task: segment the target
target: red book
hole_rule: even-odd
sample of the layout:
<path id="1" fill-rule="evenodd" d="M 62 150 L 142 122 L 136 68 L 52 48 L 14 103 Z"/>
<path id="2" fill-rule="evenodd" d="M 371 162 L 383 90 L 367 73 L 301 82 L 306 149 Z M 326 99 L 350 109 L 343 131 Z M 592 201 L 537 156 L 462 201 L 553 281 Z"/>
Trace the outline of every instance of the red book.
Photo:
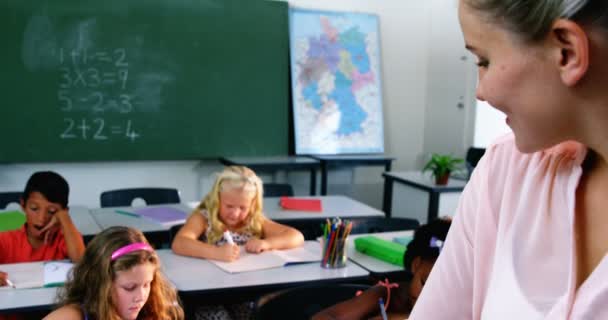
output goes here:
<path id="1" fill-rule="evenodd" d="M 288 197 L 280 197 L 280 205 L 283 209 L 290 210 L 306 211 L 321 212 L 322 210 L 321 200 L 319 199 L 300 198 Z"/>

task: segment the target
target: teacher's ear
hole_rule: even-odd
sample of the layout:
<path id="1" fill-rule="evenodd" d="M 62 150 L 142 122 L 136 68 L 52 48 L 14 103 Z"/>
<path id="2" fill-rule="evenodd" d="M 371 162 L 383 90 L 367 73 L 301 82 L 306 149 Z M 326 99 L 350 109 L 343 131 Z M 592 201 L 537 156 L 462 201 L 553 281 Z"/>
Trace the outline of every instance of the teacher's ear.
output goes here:
<path id="1" fill-rule="evenodd" d="M 568 86 L 574 86 L 581 80 L 586 73 L 589 67 L 589 39 L 585 30 L 577 23 L 573 21 L 564 19 L 559 19 L 553 23 L 549 36 L 552 49 L 555 54 L 551 55 L 555 58 L 556 65 L 559 71 L 562 82 Z"/>

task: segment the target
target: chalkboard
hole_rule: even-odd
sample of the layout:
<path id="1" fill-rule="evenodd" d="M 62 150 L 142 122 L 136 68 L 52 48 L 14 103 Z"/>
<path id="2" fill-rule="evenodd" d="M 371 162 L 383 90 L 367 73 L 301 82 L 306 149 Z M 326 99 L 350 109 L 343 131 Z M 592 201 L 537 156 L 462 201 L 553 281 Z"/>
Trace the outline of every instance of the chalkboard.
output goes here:
<path id="1" fill-rule="evenodd" d="M 288 154 L 289 124 L 288 8 L 285 2 L 254 0 L 140 0 L 48 0 L 4 0 L 0 6 L 0 30 L 2 46 L 0 53 L 0 105 L 0 162 L 83 161 L 195 159 L 234 155 L 283 155 Z"/>

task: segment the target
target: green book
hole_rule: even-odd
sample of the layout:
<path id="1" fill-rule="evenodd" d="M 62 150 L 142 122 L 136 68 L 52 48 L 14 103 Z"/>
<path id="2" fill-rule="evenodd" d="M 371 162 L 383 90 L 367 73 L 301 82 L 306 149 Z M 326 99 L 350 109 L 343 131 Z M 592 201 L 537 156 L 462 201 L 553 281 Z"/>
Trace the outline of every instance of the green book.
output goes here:
<path id="1" fill-rule="evenodd" d="M 354 240 L 356 250 L 364 254 L 374 257 L 383 261 L 403 267 L 403 256 L 406 249 L 403 245 L 390 241 L 371 236 L 366 236 L 364 237 L 360 237 Z"/>
<path id="2" fill-rule="evenodd" d="M 24 224 L 26 220 L 24 214 L 20 211 L 5 211 L 0 213 L 0 232 L 18 229 Z"/>

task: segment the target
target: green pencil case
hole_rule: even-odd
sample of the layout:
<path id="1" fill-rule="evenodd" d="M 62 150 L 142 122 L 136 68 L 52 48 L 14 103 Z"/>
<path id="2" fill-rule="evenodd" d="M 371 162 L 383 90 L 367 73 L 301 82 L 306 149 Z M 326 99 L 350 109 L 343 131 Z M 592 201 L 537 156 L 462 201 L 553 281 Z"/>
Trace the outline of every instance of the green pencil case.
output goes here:
<path id="1" fill-rule="evenodd" d="M 356 250 L 364 254 L 374 257 L 383 261 L 403 267 L 403 258 L 406 248 L 402 245 L 391 241 L 385 240 L 372 236 L 358 237 L 354 241 Z"/>

